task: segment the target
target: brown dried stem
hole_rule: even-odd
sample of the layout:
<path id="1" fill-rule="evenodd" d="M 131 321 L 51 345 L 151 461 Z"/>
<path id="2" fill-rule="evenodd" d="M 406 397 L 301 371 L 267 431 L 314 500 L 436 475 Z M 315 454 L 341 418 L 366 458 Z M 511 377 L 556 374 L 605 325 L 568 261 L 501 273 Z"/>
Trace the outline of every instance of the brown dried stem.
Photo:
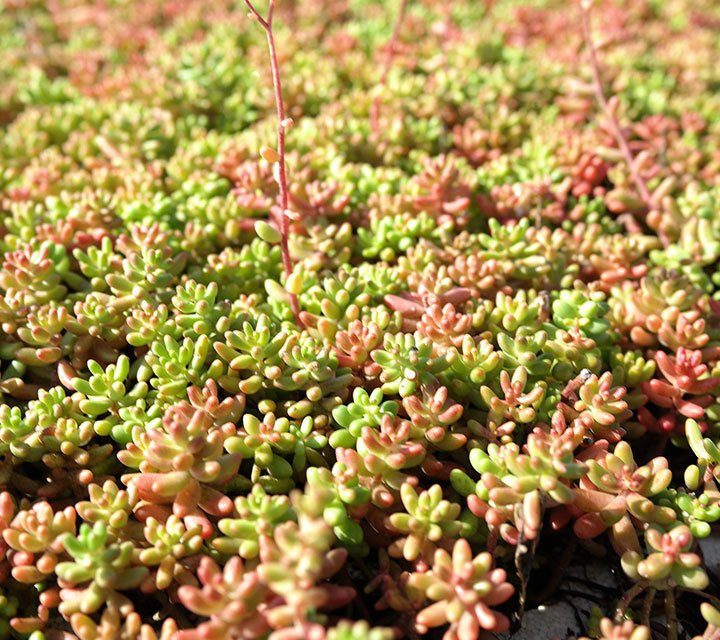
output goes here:
<path id="1" fill-rule="evenodd" d="M 292 119 L 286 118 L 277 53 L 273 32 L 273 21 L 275 5 L 275 0 L 269 0 L 267 18 L 263 18 L 250 0 L 243 0 L 250 11 L 249 16 L 260 24 L 266 33 L 271 66 L 278 122 L 277 145 L 277 162 L 278 170 L 277 179 L 280 191 L 280 206 L 281 210 L 280 223 L 282 259 L 286 277 L 292 273 L 292 262 L 290 257 L 288 240 L 289 236 L 289 222 L 288 209 L 289 193 L 287 181 L 285 150 L 285 140 L 286 130 L 292 123 Z M 290 293 L 291 305 L 296 323 L 300 324 L 298 298 L 294 293 Z"/>

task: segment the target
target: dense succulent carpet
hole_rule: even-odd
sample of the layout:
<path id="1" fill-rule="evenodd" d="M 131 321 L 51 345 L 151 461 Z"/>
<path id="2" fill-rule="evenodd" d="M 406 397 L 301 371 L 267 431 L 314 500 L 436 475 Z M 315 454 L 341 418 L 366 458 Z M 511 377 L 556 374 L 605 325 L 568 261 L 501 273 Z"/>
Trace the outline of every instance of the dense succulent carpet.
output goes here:
<path id="1" fill-rule="evenodd" d="M 563 570 L 595 556 L 614 569 L 618 584 L 581 616 L 585 635 L 611 640 L 720 638 L 719 591 L 697 541 L 717 534 L 720 506 L 720 12 L 713 0 L 492 1 L 488 0 L 313 0 L 277 2 L 273 25 L 287 120 L 287 158 L 274 151 L 278 125 L 266 35 L 241 0 L 5 0 L 0 3 L 0 533 L 0 638 L 161 640 L 387 640 L 400 637 L 475 640 L 522 626 L 523 611 L 552 602 L 563 588 Z M 282 221 L 287 213 L 291 275 L 283 270 Z M 279 170 L 287 160 L 288 210 L 282 211 Z"/>

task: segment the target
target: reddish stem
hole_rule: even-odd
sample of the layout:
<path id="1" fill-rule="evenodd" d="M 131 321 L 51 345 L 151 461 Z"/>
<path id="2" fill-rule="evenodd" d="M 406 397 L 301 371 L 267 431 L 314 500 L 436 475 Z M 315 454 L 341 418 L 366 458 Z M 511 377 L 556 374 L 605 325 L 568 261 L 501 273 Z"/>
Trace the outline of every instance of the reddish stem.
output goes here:
<path id="1" fill-rule="evenodd" d="M 280 201 L 281 213 L 280 218 L 281 250 L 284 270 L 287 277 L 292 273 L 292 262 L 290 257 L 288 240 L 289 236 L 289 219 L 287 214 L 289 198 L 287 182 L 285 151 L 285 139 L 286 129 L 291 121 L 286 118 L 277 53 L 272 28 L 275 5 L 275 0 L 269 0 L 267 19 L 261 16 L 250 0 L 243 0 L 253 16 L 266 32 L 271 67 L 278 122 L 277 146 L 278 160 L 278 180 L 280 192 Z M 302 326 L 299 315 L 300 311 L 297 296 L 291 292 L 290 301 L 296 323 Z"/>
<path id="2" fill-rule="evenodd" d="M 649 211 L 653 208 L 652 198 L 645 182 L 640 175 L 635 164 L 635 159 L 620 125 L 603 91 L 597 50 L 593 41 L 590 18 L 591 0 L 580 0 L 582 27 L 585 45 L 589 55 L 593 79 L 593 87 L 596 99 L 607 117 L 619 148 L 624 157 L 632 178 L 640 195 Z"/>
<path id="3" fill-rule="evenodd" d="M 442 32 L 442 39 L 440 44 L 441 48 L 441 58 L 443 66 L 447 69 L 449 64 L 448 57 L 448 49 L 451 42 L 451 35 L 454 25 L 452 15 L 452 4 L 450 0 L 446 0 L 444 7 L 444 18 Z"/>
<path id="4" fill-rule="evenodd" d="M 383 67 L 383 71 L 378 88 L 377 93 L 372 104 L 370 117 L 372 132 L 378 133 L 379 127 L 380 98 L 387 83 L 387 79 L 393 62 L 401 25 L 407 8 L 408 0 L 401 0 L 396 17 L 392 33 L 387 45 L 387 51 Z"/>

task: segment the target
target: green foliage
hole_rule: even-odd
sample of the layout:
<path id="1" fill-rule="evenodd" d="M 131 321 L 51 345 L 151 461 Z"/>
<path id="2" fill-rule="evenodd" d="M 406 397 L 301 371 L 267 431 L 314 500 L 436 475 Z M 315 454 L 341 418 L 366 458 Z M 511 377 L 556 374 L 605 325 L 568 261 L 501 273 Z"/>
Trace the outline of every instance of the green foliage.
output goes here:
<path id="1" fill-rule="evenodd" d="M 407 635 L 469 640 L 508 630 L 512 612 L 543 599 L 543 587 L 596 551 L 631 580 L 603 596 L 587 627 L 592 637 L 646 639 L 659 624 L 670 640 L 689 630 L 703 634 L 687 604 L 704 598 L 705 638 L 717 637 L 720 621 L 696 539 L 714 536 L 720 514 L 720 225 L 717 13 L 708 1 L 581 3 L 574 12 L 560 0 L 476 2 L 249 2 L 261 15 L 247 19 L 248 2 L 52 2 L 12 0 L 0 12 L 0 580 L 0 637 L 171 640 L 384 640 Z M 269 6 L 286 120 L 278 123 L 266 32 Z M 588 5 L 592 21 L 581 52 L 582 17 Z M 598 61 L 586 55 L 595 36 Z"/>

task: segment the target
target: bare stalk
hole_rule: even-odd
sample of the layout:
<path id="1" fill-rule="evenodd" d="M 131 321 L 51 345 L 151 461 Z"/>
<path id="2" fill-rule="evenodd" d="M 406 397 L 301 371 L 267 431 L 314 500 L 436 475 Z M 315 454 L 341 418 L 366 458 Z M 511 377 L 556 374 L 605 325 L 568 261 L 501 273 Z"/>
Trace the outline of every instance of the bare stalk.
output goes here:
<path id="1" fill-rule="evenodd" d="M 400 0 L 400 2 L 394 24 L 392 33 L 387 45 L 387 50 L 384 62 L 382 75 L 378 87 L 376 95 L 372 104 L 370 118 L 372 131 L 376 134 L 379 130 L 379 123 L 380 103 L 381 95 L 386 86 L 389 73 L 393 62 L 400 30 L 407 8 L 408 0 Z"/>
<path id="2" fill-rule="evenodd" d="M 268 45 L 278 121 L 277 144 L 277 163 L 278 169 L 277 176 L 280 192 L 280 205 L 281 209 L 280 222 L 281 246 L 283 264 L 286 277 L 292 273 L 292 262 L 290 257 L 288 240 L 290 222 L 288 214 L 289 191 L 288 190 L 285 151 L 285 143 L 286 129 L 292 124 L 292 120 L 286 117 L 276 48 L 272 29 L 275 5 L 275 0 L 269 0 L 267 17 L 263 18 L 250 0 L 243 0 L 250 11 L 249 16 L 260 24 L 265 31 Z M 290 301 L 296 323 L 301 325 L 299 308 L 297 297 L 294 293 L 290 293 Z"/>
<path id="3" fill-rule="evenodd" d="M 454 25 L 452 15 L 452 3 L 448 0 L 444 5 L 443 11 L 444 15 L 440 47 L 441 47 L 441 58 L 443 66 L 447 69 L 449 64 L 448 57 L 448 50 L 450 42 L 450 36 Z"/>
<path id="4" fill-rule="evenodd" d="M 681 590 L 686 591 L 700 595 L 705 598 L 709 600 L 715 608 L 720 608 L 720 599 L 704 591 L 699 591 L 684 589 Z"/>
<path id="5" fill-rule="evenodd" d="M 623 155 L 632 179 L 640 196 L 649 211 L 653 208 L 652 197 L 644 180 L 638 172 L 634 157 L 624 133 L 604 94 L 597 51 L 592 35 L 590 12 L 592 0 L 580 0 L 582 28 L 585 45 L 589 55 L 593 81 L 593 88 L 596 100 L 602 109 L 610 125 L 619 148 Z"/>
<path id="6" fill-rule="evenodd" d="M 678 640 L 678 623 L 675 602 L 675 595 L 673 589 L 671 588 L 665 592 L 665 610 L 667 630 L 667 640 Z"/>
<path id="7" fill-rule="evenodd" d="M 641 619 L 641 624 L 642 624 L 650 629 L 650 622 L 652 607 L 655 597 L 656 593 L 656 589 L 652 588 L 649 588 L 645 596 L 642 612 Z"/>
<path id="8" fill-rule="evenodd" d="M 647 585 L 643 580 L 633 585 L 625 594 L 618 604 L 615 614 L 615 622 L 620 623 L 624 618 L 627 610 L 635 599 L 644 591 Z"/>

